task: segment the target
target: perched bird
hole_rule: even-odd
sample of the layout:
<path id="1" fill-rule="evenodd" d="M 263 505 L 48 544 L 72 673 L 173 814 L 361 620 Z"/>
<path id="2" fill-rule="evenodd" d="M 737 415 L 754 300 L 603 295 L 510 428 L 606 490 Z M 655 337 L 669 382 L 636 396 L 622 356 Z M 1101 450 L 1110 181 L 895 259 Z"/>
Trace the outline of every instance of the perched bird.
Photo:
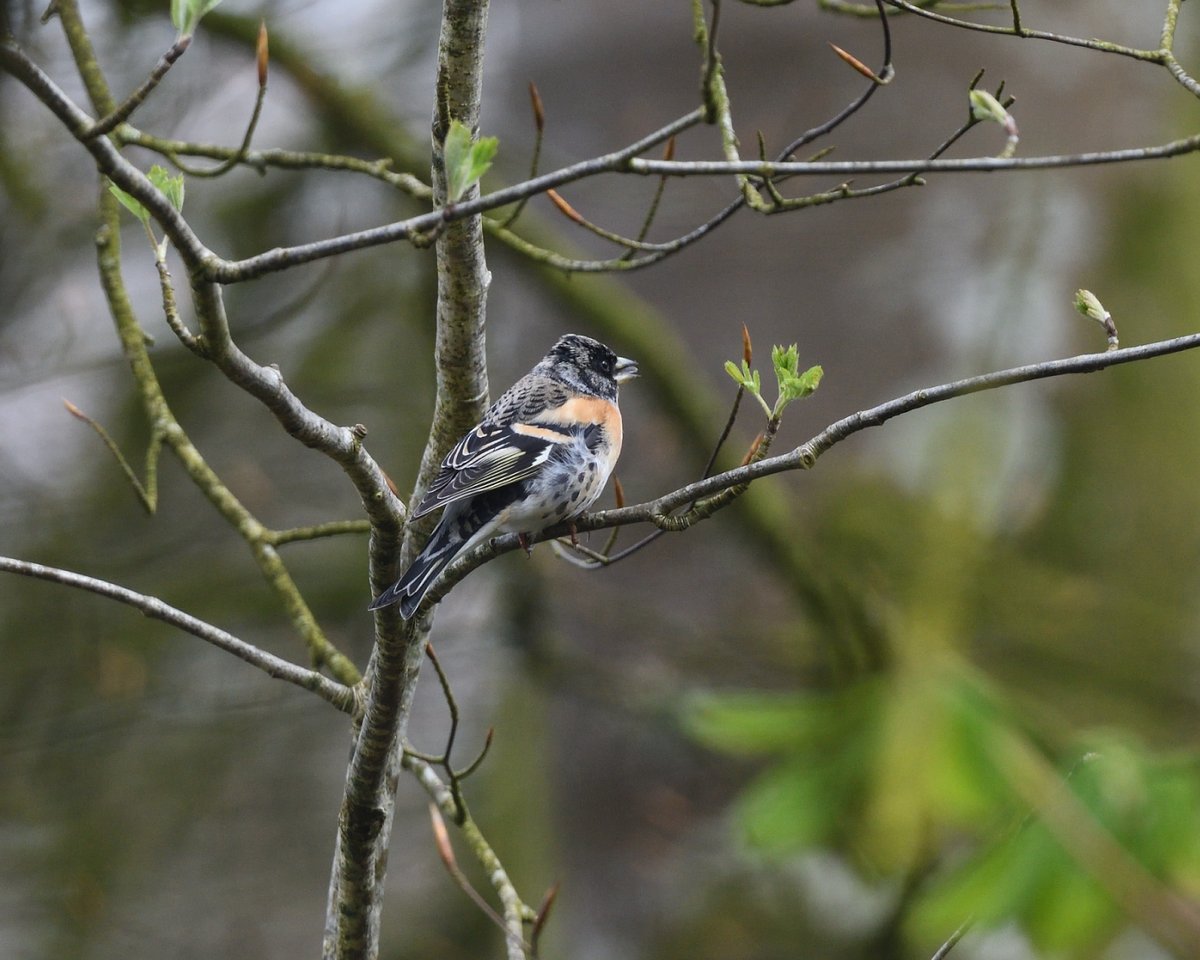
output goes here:
<path id="1" fill-rule="evenodd" d="M 617 356 L 610 348 L 588 337 L 570 334 L 562 336 L 541 361 L 488 408 L 481 422 L 454 445 L 412 517 L 418 518 L 444 507 L 444 512 L 426 545 L 400 579 L 369 605 L 374 610 L 399 601 L 401 617 L 409 619 L 440 572 L 458 555 L 494 535 L 507 532 L 529 535 L 580 515 L 598 499 L 619 456 L 622 443 L 622 419 L 618 407 L 618 384 L 637 376 L 636 362 Z"/>

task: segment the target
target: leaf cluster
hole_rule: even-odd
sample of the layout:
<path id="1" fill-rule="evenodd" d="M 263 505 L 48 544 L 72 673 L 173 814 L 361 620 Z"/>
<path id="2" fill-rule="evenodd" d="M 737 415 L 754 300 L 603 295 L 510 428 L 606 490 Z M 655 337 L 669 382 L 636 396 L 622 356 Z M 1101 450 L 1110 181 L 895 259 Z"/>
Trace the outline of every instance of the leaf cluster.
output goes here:
<path id="1" fill-rule="evenodd" d="M 798 345 L 793 343 L 788 347 L 777 345 L 772 347 L 772 364 L 777 383 L 777 398 L 773 406 L 768 405 L 761 392 L 761 375 L 757 369 L 752 368 L 748 359 L 743 359 L 740 367 L 732 361 L 726 361 L 725 370 L 741 387 L 756 398 L 770 419 L 777 421 L 789 404 L 796 400 L 805 398 L 815 392 L 823 376 L 823 367 L 816 365 L 800 371 Z"/>

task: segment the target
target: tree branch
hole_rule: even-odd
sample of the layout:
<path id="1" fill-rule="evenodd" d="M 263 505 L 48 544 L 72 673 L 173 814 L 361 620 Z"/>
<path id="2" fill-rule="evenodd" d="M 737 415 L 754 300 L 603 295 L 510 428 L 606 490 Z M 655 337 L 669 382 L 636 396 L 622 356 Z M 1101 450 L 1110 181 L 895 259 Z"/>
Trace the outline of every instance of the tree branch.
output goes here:
<path id="1" fill-rule="evenodd" d="M 427 627 L 419 620 L 402 621 L 395 606 L 376 613 L 376 643 L 368 673 L 368 694 L 364 719 L 350 763 L 328 901 L 324 956 L 344 960 L 377 956 L 387 852 L 403 740 L 421 661 Z M 413 495 L 416 500 L 433 478 L 446 451 L 477 421 L 487 400 L 488 388 L 484 342 L 487 290 L 490 278 L 484 257 L 481 219 L 478 215 L 449 221 L 436 212 L 438 287 L 436 354 L 438 388 L 433 421 Z M 433 121 L 432 187 L 434 204 L 445 205 L 448 199 L 443 142 L 453 120 L 461 122 L 474 132 L 478 124 L 488 0 L 444 0 Z M 394 576 L 397 553 L 390 530 L 376 531 L 373 523 L 371 581 L 377 595 Z M 410 563 L 427 537 L 431 522 L 407 526 L 398 559 Z M 506 921 L 513 922 L 506 904 Z M 477 186 L 463 199 L 469 201 Z"/>
<path id="2" fill-rule="evenodd" d="M 314 693 L 344 713 L 355 715 L 357 702 L 354 688 L 334 681 L 313 670 L 307 669 L 271 654 L 176 608 L 155 597 L 139 593 L 113 583 L 62 569 L 7 557 L 0 557 L 0 571 L 55 583 L 90 592 L 125 604 L 139 610 L 146 616 L 174 626 L 215 646 L 258 668 L 273 678 L 280 679 Z"/>
<path id="3" fill-rule="evenodd" d="M 706 499 L 772 474 L 811 469 L 822 454 L 857 433 L 907 413 L 955 398 L 1025 382 L 1099 371 L 1110 367 L 1200 348 L 1200 333 L 1143 345 L 1008 368 L 915 391 L 840 419 L 788 453 L 770 457 L 689 484 L 642 504 L 587 514 L 572 522 L 577 531 L 598 530 L 645 522 L 676 532 L 713 513 L 705 507 Z M 497 556 L 519 548 L 517 535 L 499 536 L 452 563 L 426 595 L 423 606 L 427 608 L 440 601 L 468 573 Z M 568 535 L 570 527 L 564 523 L 528 538 L 533 543 Z M 697 500 L 695 507 L 682 517 L 671 515 L 677 510 Z"/>
<path id="4" fill-rule="evenodd" d="M 605 173 L 628 173 L 659 176 L 756 176 L 767 180 L 800 175 L 847 177 L 935 172 L 954 173 L 1049 169 L 1163 159 L 1200 151 L 1200 134 L 1153 146 L 1106 151 L 1031 157 L 849 161 L 684 161 L 640 158 L 639 154 L 703 120 L 704 108 L 699 108 L 639 141 L 612 153 L 583 161 L 490 193 L 399 221 L 314 242 L 275 249 L 239 261 L 225 260 L 208 249 L 164 196 L 104 138 L 87 139 L 91 121 L 64 93 L 11 42 L 0 43 L 0 65 L 20 80 L 49 107 L 94 156 L 101 170 L 147 207 L 176 246 L 195 275 L 215 284 L 239 283 L 335 255 L 443 232 L 446 226 L 519 201 L 567 183 Z M 665 253 L 648 255 L 661 258 Z"/>

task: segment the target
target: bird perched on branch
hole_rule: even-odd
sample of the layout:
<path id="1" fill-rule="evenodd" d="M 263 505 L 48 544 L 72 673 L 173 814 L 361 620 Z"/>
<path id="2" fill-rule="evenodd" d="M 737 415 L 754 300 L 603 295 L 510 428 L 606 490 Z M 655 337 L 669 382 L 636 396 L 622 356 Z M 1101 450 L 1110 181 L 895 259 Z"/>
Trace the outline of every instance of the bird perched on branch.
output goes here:
<path id="1" fill-rule="evenodd" d="M 541 361 L 488 408 L 481 422 L 452 448 L 411 519 L 445 508 L 427 544 L 400 579 L 370 604 L 372 611 L 399 601 L 401 617 L 409 619 L 440 572 L 458 555 L 494 535 L 507 532 L 530 535 L 580 515 L 598 499 L 619 456 L 622 443 L 622 419 L 618 407 L 618 385 L 637 375 L 636 362 L 617 356 L 610 348 L 588 337 L 569 333 L 560 338 Z"/>

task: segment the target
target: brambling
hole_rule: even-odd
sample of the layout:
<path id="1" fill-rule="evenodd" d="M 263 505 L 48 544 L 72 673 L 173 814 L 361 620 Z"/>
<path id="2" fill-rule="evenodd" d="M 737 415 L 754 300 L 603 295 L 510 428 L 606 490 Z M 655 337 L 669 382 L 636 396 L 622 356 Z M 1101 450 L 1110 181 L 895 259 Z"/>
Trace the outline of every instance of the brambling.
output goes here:
<path id="1" fill-rule="evenodd" d="M 441 469 L 410 519 L 415 519 L 444 507 L 443 514 L 425 546 L 400 579 L 369 605 L 374 610 L 399 601 L 401 617 L 409 619 L 440 572 L 456 557 L 495 534 L 513 532 L 525 537 L 580 515 L 598 499 L 617 460 L 622 446 L 622 420 L 618 405 L 618 385 L 638 375 L 635 361 L 617 356 L 610 348 L 588 337 L 570 334 L 562 336 L 541 361 L 488 408 L 481 422 L 458 442 L 442 462 Z"/>

